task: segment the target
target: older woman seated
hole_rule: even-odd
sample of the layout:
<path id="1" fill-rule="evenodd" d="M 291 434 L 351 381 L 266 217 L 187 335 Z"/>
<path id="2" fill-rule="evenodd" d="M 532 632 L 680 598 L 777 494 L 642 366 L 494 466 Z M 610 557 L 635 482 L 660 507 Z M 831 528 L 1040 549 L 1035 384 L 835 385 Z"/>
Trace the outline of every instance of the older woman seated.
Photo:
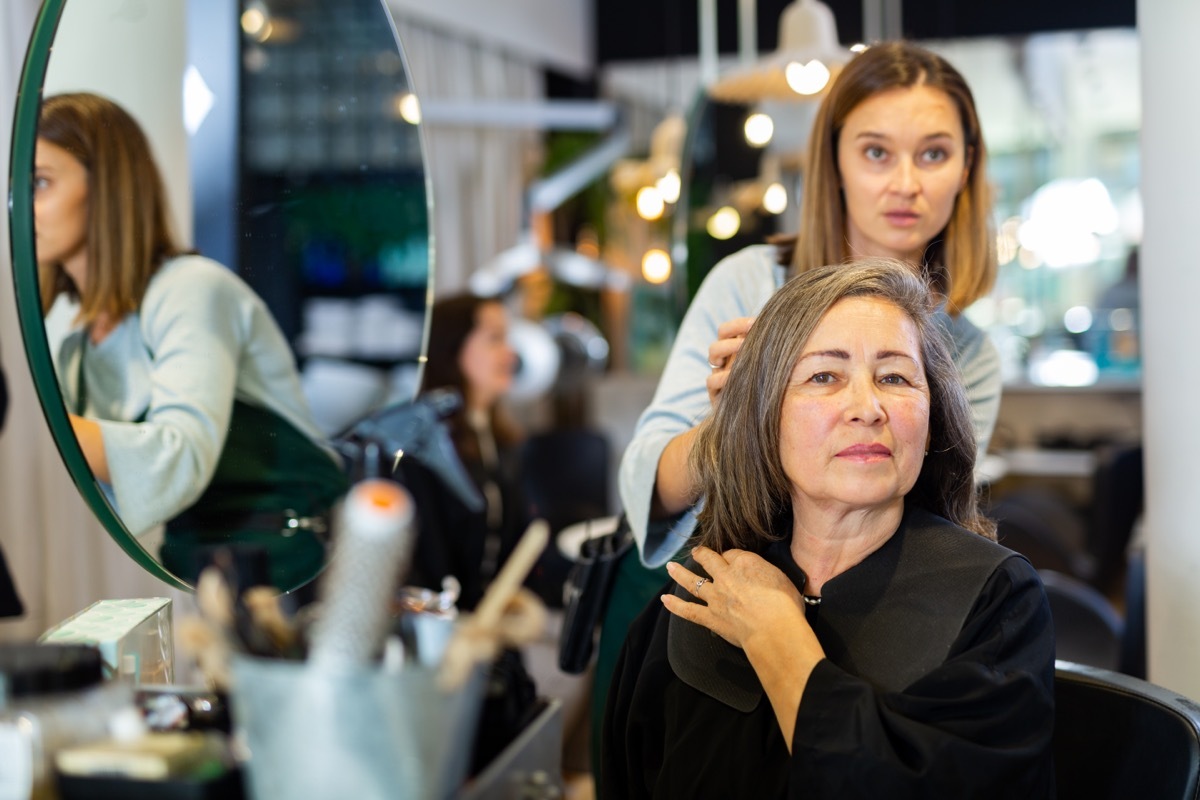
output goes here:
<path id="1" fill-rule="evenodd" d="M 604 721 L 600 787 L 613 798 L 1053 797 L 1053 633 L 1046 598 L 1036 572 L 1024 558 L 994 543 L 994 526 L 978 512 L 972 477 L 976 450 L 969 409 L 943 338 L 930 315 L 930 292 L 909 268 L 878 260 L 803 272 L 774 296 L 750 330 L 714 412 L 702 425 L 692 459 L 706 499 L 691 560 L 668 565 L 676 586 L 641 614 L 623 648 Z"/>

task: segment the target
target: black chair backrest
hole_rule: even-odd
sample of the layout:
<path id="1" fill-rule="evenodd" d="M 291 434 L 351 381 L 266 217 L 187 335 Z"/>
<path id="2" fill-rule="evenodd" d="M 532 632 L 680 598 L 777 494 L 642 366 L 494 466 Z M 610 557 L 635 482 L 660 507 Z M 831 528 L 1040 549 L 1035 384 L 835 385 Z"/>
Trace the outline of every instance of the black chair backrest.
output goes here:
<path id="1" fill-rule="evenodd" d="M 1112 671 L 1061 661 L 1056 664 L 1054 756 L 1059 800 L 1075 798 L 1149 798 L 1167 800 L 1200 798 L 1200 704 L 1162 687 Z"/>
<path id="2" fill-rule="evenodd" d="M 554 533 L 571 524 L 609 515 L 609 444 L 605 435 L 597 430 L 577 428 L 555 430 L 530 436 L 523 445 L 520 458 L 522 487 L 526 501 L 530 504 L 535 515 L 546 519 Z"/>
<path id="3" fill-rule="evenodd" d="M 1120 662 L 1123 621 L 1113 606 L 1097 589 L 1078 579 L 1056 571 L 1043 569 L 1038 571 L 1044 585 L 1054 625 L 1056 652 L 1058 659 L 1108 669 L 1118 669 Z"/>

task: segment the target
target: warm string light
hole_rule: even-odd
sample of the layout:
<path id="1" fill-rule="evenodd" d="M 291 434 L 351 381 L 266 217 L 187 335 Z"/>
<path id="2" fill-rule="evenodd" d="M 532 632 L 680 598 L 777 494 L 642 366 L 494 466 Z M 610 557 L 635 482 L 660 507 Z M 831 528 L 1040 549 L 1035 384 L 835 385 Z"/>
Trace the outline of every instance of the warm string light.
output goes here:
<path id="1" fill-rule="evenodd" d="M 662 249 L 655 248 L 647 251 L 643 257 L 641 266 L 643 278 L 649 283 L 658 285 L 664 283 L 670 278 L 672 267 L 670 256 Z"/>

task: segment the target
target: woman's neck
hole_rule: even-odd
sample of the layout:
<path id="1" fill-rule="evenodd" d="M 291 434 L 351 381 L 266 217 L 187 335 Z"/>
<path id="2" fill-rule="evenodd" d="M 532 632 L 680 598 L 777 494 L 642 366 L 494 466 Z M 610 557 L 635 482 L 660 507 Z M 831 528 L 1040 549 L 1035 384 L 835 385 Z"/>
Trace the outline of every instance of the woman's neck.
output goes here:
<path id="1" fill-rule="evenodd" d="M 106 312 L 99 312 L 87 327 L 87 333 L 89 341 L 92 345 L 98 345 L 106 339 L 118 325 L 119 320 L 115 320 Z"/>
<path id="2" fill-rule="evenodd" d="M 803 506 L 793 502 L 793 527 L 790 549 L 793 559 L 806 575 L 805 594 L 819 596 L 825 582 L 858 564 L 884 544 L 898 530 L 903 514 L 903 498 L 885 506 L 848 511 Z"/>

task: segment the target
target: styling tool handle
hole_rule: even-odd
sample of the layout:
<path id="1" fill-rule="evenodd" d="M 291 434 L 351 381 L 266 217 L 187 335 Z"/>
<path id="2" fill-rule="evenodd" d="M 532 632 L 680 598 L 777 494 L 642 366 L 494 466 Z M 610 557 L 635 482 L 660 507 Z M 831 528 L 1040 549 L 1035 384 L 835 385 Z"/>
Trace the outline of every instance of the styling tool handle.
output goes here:
<path id="1" fill-rule="evenodd" d="M 522 589 L 523 582 L 533 568 L 549 542 L 549 525 L 544 519 L 536 519 L 528 527 L 512 552 L 488 587 L 473 613 L 460 620 L 443 656 L 439 680 L 442 689 L 451 690 L 461 686 L 477 663 L 494 659 L 501 646 L 513 646 L 531 641 L 545 628 L 546 608 L 532 593 Z"/>
<path id="2" fill-rule="evenodd" d="M 414 502 L 408 492 L 396 482 L 382 479 L 370 479 L 354 484 L 340 509 L 340 523 L 329 568 L 321 584 L 321 610 L 314 626 L 309 658 L 315 666 L 330 668 L 355 667 L 371 663 L 380 652 L 390 624 L 390 599 L 408 562 L 413 545 Z"/>

